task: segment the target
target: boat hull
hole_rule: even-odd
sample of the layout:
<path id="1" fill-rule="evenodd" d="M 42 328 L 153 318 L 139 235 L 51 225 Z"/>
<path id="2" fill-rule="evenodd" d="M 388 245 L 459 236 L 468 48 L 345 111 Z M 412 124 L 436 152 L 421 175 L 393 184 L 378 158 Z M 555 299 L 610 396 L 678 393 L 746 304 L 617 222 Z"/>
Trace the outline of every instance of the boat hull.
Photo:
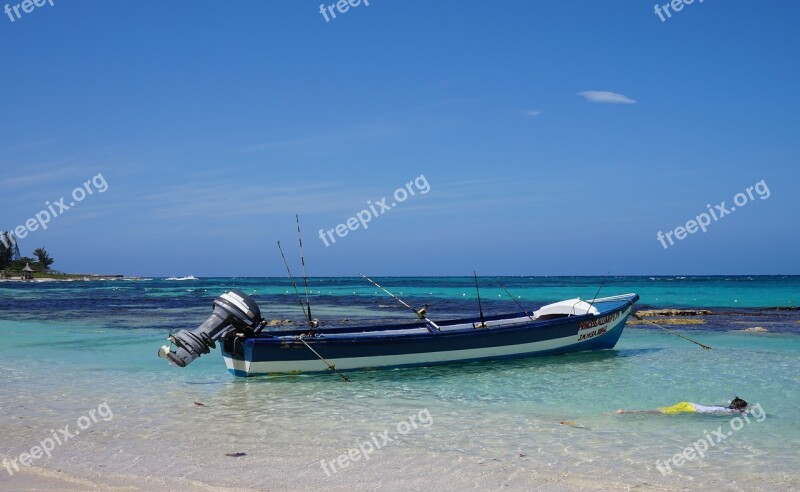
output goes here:
<path id="1" fill-rule="evenodd" d="M 441 325 L 442 332 L 431 334 L 421 325 L 411 325 L 405 330 L 368 331 L 363 333 L 333 333 L 304 339 L 307 344 L 339 370 L 353 370 L 435 365 L 452 363 L 540 356 L 613 348 L 621 336 L 625 323 L 638 296 L 634 296 L 608 303 L 596 314 L 586 314 L 541 321 L 533 321 L 523 315 L 496 316 L 488 319 L 489 328 L 458 328 L 479 320 L 460 320 Z M 229 372 L 242 377 L 282 373 L 304 373 L 327 372 L 331 370 L 295 335 L 264 335 L 245 340 L 234 350 L 221 349 Z"/>

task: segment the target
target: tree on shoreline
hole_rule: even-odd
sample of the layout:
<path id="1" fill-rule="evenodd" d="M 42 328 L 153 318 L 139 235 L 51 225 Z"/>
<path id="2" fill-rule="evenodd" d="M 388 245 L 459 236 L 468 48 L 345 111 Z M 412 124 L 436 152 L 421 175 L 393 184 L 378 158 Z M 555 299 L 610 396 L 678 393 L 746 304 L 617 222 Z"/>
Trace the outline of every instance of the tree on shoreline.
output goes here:
<path id="1" fill-rule="evenodd" d="M 54 264 L 54 259 L 50 257 L 44 247 L 34 249 L 33 255 L 38 259 L 38 263 L 42 270 L 46 272 L 50 269 L 50 265 Z"/>
<path id="2" fill-rule="evenodd" d="M 5 248 L 1 242 L 0 245 L 0 270 L 6 269 L 8 265 L 12 262 L 13 252 L 10 248 Z"/>
<path id="3" fill-rule="evenodd" d="M 10 232 L 6 232 L 0 231 L 0 270 L 9 268 L 9 267 L 13 261 L 19 259 L 20 255 L 18 247 Z"/>

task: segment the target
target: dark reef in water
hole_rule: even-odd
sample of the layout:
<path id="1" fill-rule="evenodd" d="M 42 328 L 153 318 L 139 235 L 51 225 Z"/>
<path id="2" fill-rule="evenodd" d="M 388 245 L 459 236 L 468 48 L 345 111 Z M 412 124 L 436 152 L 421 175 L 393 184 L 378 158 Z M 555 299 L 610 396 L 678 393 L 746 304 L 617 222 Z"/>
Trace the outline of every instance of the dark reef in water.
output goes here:
<path id="1" fill-rule="evenodd" d="M 688 316 L 709 315 L 713 314 L 711 310 L 697 309 L 659 309 L 655 310 L 638 310 L 636 314 L 643 317 L 666 316 Z"/>

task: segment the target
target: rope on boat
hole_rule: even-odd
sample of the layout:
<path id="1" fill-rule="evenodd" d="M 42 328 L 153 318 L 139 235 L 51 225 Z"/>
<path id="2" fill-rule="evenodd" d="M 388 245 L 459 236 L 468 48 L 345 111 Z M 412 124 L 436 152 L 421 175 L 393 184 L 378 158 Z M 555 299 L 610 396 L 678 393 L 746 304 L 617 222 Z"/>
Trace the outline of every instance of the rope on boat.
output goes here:
<path id="1" fill-rule="evenodd" d="M 340 372 L 336 369 L 334 364 L 332 364 L 325 359 L 304 340 L 304 335 L 299 335 L 298 340 L 300 341 L 326 365 L 330 369 L 342 378 L 343 382 L 350 382 L 349 378 L 345 375 Z"/>
<path id="2" fill-rule="evenodd" d="M 711 350 L 712 347 L 701 343 L 679 334 L 673 331 L 663 327 L 653 322 L 643 318 L 637 312 L 632 315 L 637 319 L 653 325 L 671 334 L 679 337 L 689 341 L 698 345 L 702 348 L 706 350 Z"/>

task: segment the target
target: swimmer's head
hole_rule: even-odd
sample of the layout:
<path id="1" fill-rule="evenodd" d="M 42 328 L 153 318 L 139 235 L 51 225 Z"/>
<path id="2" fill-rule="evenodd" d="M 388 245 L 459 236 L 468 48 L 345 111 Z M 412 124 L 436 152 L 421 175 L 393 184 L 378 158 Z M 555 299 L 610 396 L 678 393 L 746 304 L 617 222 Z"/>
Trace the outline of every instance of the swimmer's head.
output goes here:
<path id="1" fill-rule="evenodd" d="M 748 407 L 748 403 L 744 400 L 742 399 L 737 396 L 735 396 L 735 398 L 731 401 L 729 406 L 728 408 L 739 411 L 744 411 Z"/>

